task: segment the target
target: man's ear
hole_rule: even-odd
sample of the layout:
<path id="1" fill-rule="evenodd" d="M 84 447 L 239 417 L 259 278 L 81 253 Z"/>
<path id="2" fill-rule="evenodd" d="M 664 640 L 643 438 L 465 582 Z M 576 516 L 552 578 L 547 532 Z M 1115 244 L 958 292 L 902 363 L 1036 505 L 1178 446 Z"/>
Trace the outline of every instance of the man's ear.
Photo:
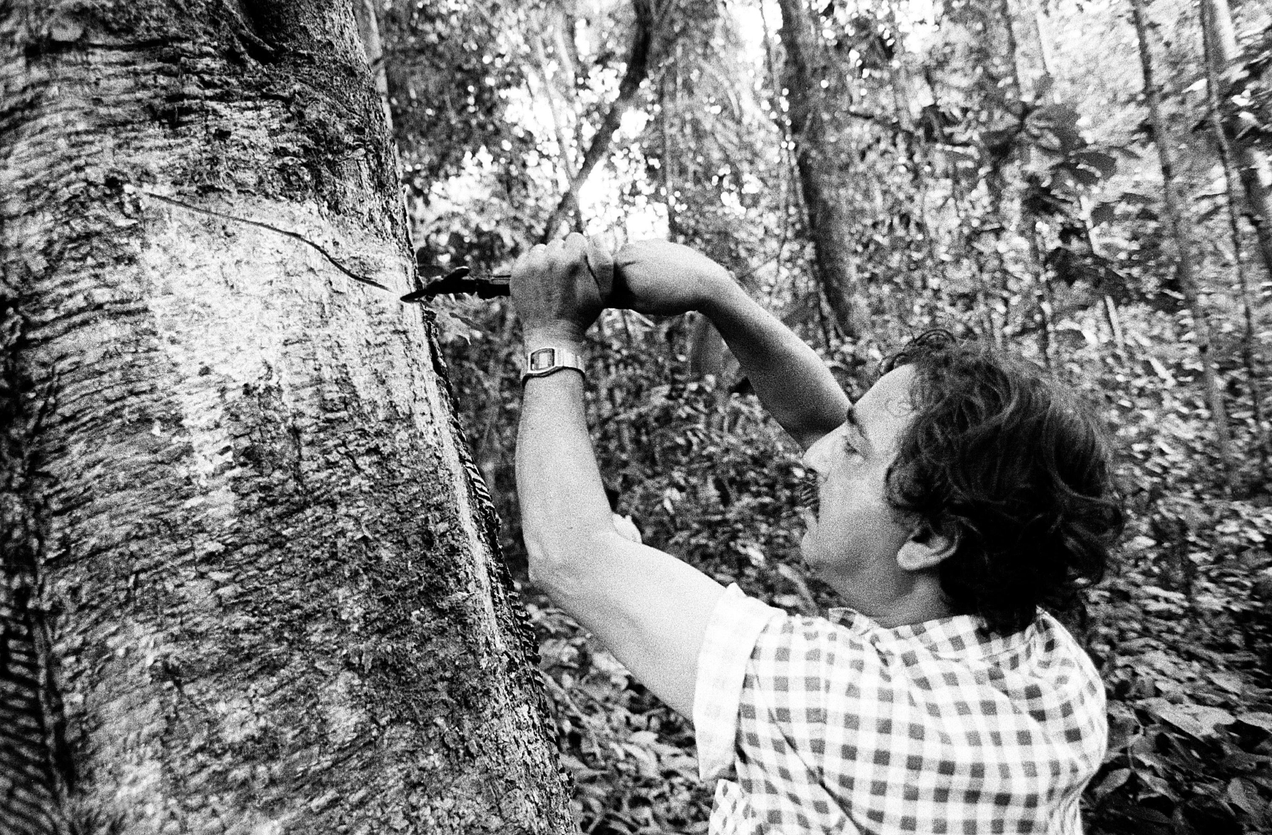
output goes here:
<path id="1" fill-rule="evenodd" d="M 959 542 L 958 530 L 953 526 L 949 526 L 949 533 L 937 532 L 926 520 L 918 520 L 910 537 L 899 550 L 897 560 L 899 567 L 908 571 L 921 571 L 933 568 L 956 552 Z"/>

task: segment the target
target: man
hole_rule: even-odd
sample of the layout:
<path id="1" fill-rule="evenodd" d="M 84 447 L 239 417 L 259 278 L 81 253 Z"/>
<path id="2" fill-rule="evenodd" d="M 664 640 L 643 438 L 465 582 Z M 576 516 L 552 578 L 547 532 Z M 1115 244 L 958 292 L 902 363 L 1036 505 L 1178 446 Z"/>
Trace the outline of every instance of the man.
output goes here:
<path id="1" fill-rule="evenodd" d="M 745 295 L 722 267 L 684 247 L 654 240 L 628 245 L 617 254 L 614 292 L 603 300 L 586 262 L 586 239 L 575 235 L 524 254 L 513 270 L 512 293 L 530 355 L 517 448 L 518 491 L 532 578 L 667 704 L 694 722 L 703 778 L 719 777 L 710 832 L 843 832 L 852 833 L 1079 832 L 1079 794 L 1102 760 L 1107 737 L 1102 686 L 1091 663 L 1064 629 L 1036 606 L 1060 598 L 1082 578 L 1097 579 L 1122 516 L 1113 498 L 1108 457 L 1093 422 L 1066 403 L 1031 367 L 929 334 L 889 361 L 886 372 L 858 402 L 851 404 L 813 351 Z M 766 407 L 800 445 L 818 483 L 801 548 L 806 561 L 848 604 L 825 618 L 792 617 L 720 584 L 676 558 L 628 539 L 615 528 L 591 447 L 583 409 L 582 337 L 606 302 L 651 314 L 705 313 L 725 338 Z"/>

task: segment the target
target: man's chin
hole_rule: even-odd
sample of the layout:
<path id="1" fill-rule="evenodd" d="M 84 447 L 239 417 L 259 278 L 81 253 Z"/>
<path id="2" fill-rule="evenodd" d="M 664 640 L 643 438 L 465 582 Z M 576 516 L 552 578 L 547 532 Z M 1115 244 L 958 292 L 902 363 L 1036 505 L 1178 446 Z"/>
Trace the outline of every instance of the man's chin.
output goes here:
<path id="1" fill-rule="evenodd" d="M 811 572 L 816 573 L 817 568 L 816 557 L 816 550 L 812 541 L 812 536 L 811 531 L 806 531 L 803 535 L 800 541 L 800 556 L 804 564 Z"/>

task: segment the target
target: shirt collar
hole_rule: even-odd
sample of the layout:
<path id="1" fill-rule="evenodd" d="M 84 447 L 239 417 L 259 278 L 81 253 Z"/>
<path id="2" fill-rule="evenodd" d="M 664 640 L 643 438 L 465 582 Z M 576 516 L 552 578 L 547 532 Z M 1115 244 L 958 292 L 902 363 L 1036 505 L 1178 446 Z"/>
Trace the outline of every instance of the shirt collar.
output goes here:
<path id="1" fill-rule="evenodd" d="M 976 615 L 958 615 L 888 628 L 882 626 L 867 616 L 845 606 L 829 609 L 828 616 L 831 621 L 845 627 L 881 649 L 891 646 L 913 646 L 916 642 L 933 655 L 956 658 L 987 658 L 1018 649 L 1032 641 L 1038 624 L 1033 622 L 1023 631 L 1004 636 L 990 633 L 984 630 L 984 619 Z"/>

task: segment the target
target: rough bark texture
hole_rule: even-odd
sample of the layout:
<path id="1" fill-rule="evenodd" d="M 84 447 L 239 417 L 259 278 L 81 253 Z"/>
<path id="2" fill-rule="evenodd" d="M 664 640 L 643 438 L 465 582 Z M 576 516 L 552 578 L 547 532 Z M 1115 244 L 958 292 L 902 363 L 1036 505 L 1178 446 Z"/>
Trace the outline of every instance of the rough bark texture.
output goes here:
<path id="1" fill-rule="evenodd" d="M 395 301 L 409 287 L 410 256 L 389 140 L 348 0 L 40 2 L 0 3 L 0 713 L 0 833 L 561 832 L 573 827 L 545 728 L 530 636 L 495 553 L 494 514 L 463 446 L 427 314 Z"/>
<path id="2" fill-rule="evenodd" d="M 819 53 L 811 39 L 817 36 L 812 29 L 804 0 L 779 0 L 782 20 L 779 36 L 785 52 L 785 69 L 791 131 L 795 147 L 796 163 L 814 254 L 817 277 L 840 330 L 846 337 L 856 340 L 866 336 L 866 317 L 860 303 L 855 272 L 855 259 L 846 210 L 836 192 L 837 179 L 825 130 L 820 80 L 832 74 L 815 72 L 809 63 Z"/>

